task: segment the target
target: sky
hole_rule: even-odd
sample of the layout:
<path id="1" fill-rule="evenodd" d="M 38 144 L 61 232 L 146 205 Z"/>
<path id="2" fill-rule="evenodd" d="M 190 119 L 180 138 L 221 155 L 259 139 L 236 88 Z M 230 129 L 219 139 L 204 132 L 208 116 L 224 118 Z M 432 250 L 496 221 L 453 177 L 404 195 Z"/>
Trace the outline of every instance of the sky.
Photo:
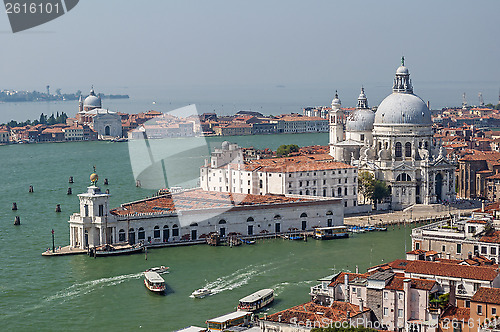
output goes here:
<path id="1" fill-rule="evenodd" d="M 2 50 L 0 65 L 0 89 L 44 90 L 46 84 L 71 92 L 84 90 L 92 84 L 108 93 L 169 89 L 174 88 L 187 95 L 200 93 L 211 94 L 213 99 L 224 100 L 234 88 L 243 99 L 247 90 L 252 98 L 264 98 L 304 100 L 304 106 L 313 103 L 328 104 L 338 89 L 345 104 L 355 104 L 361 85 L 365 86 L 371 104 L 378 104 L 390 91 L 394 74 L 404 54 L 417 93 L 424 99 L 437 99 L 438 104 L 452 102 L 459 105 L 464 90 L 476 101 L 478 92 L 483 91 L 485 102 L 497 103 L 500 84 L 500 47 L 498 17 L 500 1 L 430 1 L 426 0 L 412 1 L 304 1 L 287 0 L 265 1 L 214 0 L 210 1 L 176 0 L 81 0 L 75 8 L 57 19 L 24 32 L 12 33 L 5 13 L 0 13 L 0 35 Z"/>

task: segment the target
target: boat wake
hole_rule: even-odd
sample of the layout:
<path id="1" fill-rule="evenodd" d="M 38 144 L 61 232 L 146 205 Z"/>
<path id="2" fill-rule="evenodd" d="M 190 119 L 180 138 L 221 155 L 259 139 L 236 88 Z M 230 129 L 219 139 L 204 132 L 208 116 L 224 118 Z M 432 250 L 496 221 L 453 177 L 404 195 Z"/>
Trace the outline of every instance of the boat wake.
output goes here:
<path id="1" fill-rule="evenodd" d="M 220 293 L 224 291 L 231 290 L 242 286 L 246 284 L 253 278 L 257 276 L 262 275 L 270 271 L 277 269 L 279 267 L 268 268 L 275 263 L 267 263 L 269 264 L 257 265 L 249 265 L 248 267 L 240 269 L 236 271 L 229 275 L 217 278 L 215 281 L 206 283 L 206 284 L 203 288 L 209 289 L 212 295 Z"/>
<path id="2" fill-rule="evenodd" d="M 24 304 L 18 308 L 12 310 L 13 314 L 3 315 L 1 319 L 17 316 L 22 313 L 38 310 L 42 308 L 47 308 L 48 303 L 56 302 L 60 305 L 70 299 L 90 293 L 101 288 L 117 285 L 126 281 L 142 277 L 143 273 L 137 273 L 135 274 L 121 275 L 117 276 L 87 281 L 82 283 L 74 284 L 48 297 L 42 298 L 40 302 L 36 303 L 29 307 Z"/>
<path id="3" fill-rule="evenodd" d="M 274 291 L 275 296 L 278 296 L 283 293 L 283 292 L 286 288 L 303 286 L 305 285 L 310 286 L 318 282 L 311 280 L 306 280 L 308 281 L 288 282 L 283 282 L 276 284 L 271 287 Z"/>
<path id="4" fill-rule="evenodd" d="M 44 300 L 49 302 L 56 300 L 63 299 L 62 303 L 68 298 L 72 298 L 76 296 L 84 295 L 92 292 L 100 288 L 114 286 L 124 282 L 128 280 L 140 278 L 144 273 L 137 273 L 135 274 L 121 275 L 113 277 L 103 278 L 84 282 L 79 284 L 75 284 L 49 297 Z"/>

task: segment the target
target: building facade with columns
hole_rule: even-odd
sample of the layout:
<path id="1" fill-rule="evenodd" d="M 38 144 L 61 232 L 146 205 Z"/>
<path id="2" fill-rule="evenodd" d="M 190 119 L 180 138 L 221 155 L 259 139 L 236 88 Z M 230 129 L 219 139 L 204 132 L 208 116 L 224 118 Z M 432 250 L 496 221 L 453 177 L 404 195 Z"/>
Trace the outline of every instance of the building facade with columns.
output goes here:
<path id="1" fill-rule="evenodd" d="M 385 181 L 391 192 L 391 207 L 397 210 L 415 204 L 429 204 L 452 200 L 455 196 L 455 166 L 448 160 L 440 142 L 433 137 L 432 124 L 430 110 L 424 101 L 414 93 L 409 71 L 402 58 L 402 66 L 397 69 L 393 85 L 393 93 L 384 99 L 375 111 L 368 108 L 368 102 L 363 88 L 358 99 L 357 109 L 349 115 L 344 124 L 341 120 L 343 116 L 340 101 L 337 94 L 332 103 L 332 109 L 330 113 L 330 154 L 338 160 L 358 166 L 360 172 L 367 171 L 373 174 L 377 180 Z"/>

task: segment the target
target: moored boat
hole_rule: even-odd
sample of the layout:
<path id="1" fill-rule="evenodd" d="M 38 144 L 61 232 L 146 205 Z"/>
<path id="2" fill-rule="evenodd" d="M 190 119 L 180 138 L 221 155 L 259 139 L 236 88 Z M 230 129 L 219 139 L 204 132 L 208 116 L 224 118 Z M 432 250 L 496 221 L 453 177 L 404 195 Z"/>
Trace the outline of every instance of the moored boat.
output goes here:
<path id="1" fill-rule="evenodd" d="M 89 249 L 88 254 L 90 255 L 88 256 L 99 257 L 109 256 L 124 255 L 138 253 L 144 251 L 144 245 L 137 243 L 139 244 L 131 245 L 127 244 L 121 245 L 105 245 Z"/>
<path id="2" fill-rule="evenodd" d="M 155 272 L 145 272 L 144 275 L 144 283 L 147 288 L 151 291 L 156 293 L 160 293 L 164 292 L 166 288 L 164 279 L 157 273 Z"/>
<path id="3" fill-rule="evenodd" d="M 263 289 L 258 291 L 239 300 L 238 310 L 243 311 L 248 311 L 250 312 L 258 310 L 264 307 L 274 301 L 274 293 L 273 289 Z"/>
<path id="4" fill-rule="evenodd" d="M 331 227 L 324 227 L 316 228 L 314 233 L 314 237 L 317 239 L 326 240 L 331 239 L 348 237 L 348 231 L 346 226 L 333 226 Z"/>
<path id="5" fill-rule="evenodd" d="M 206 288 L 202 288 L 194 291 L 190 296 L 190 297 L 195 298 L 202 298 L 211 294 L 212 292 L 212 291 Z"/>

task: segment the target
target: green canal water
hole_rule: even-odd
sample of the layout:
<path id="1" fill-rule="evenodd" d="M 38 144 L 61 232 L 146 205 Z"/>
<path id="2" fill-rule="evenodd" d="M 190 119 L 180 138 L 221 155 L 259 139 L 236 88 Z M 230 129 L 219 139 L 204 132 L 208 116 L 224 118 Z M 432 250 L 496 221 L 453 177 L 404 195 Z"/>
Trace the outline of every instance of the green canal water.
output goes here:
<path id="1" fill-rule="evenodd" d="M 52 245 L 51 229 L 54 229 L 56 246 L 68 245 L 69 240 L 68 221 L 70 214 L 78 210 L 77 193 L 85 191 L 89 183 L 88 178 L 95 164 L 101 179 L 108 178 L 110 186 L 100 186 L 112 193 L 111 206 L 152 195 L 154 191 L 136 187 L 132 172 L 127 143 L 86 142 L 82 143 L 40 144 L 0 146 L 0 326 L 1 331 L 26 330 L 49 331 L 82 331 L 86 330 L 109 331 L 155 330 L 172 331 L 192 324 L 202 326 L 205 320 L 232 311 L 240 298 L 262 288 L 274 288 L 276 293 L 276 302 L 267 310 L 271 313 L 307 301 L 309 289 L 319 278 L 342 270 L 365 271 L 368 266 L 403 257 L 405 240 L 409 241 L 410 230 L 403 228 L 390 229 L 387 233 L 371 233 L 355 235 L 347 239 L 300 242 L 277 240 L 258 241 L 256 245 L 236 247 L 211 247 L 203 245 L 149 250 L 146 261 L 144 255 L 138 255 L 92 259 L 87 256 L 41 257 L 42 251 Z M 242 145 L 273 149 L 282 144 L 327 144 L 328 134 L 304 134 L 236 137 L 229 139 Z M 171 273 L 165 276 L 169 292 L 164 297 L 145 290 L 140 273 L 147 268 L 159 265 L 170 265 Z M 199 167 L 208 155 L 208 149 L 222 143 L 222 138 L 208 138 L 209 147 L 202 148 L 191 162 L 185 163 L 183 171 L 191 177 L 196 177 Z M 209 287 L 217 293 L 202 300 L 188 298 L 192 291 L 202 287 Z M 15 215 L 21 216 L 21 226 L 13 226 Z M 17 203 L 19 211 L 11 211 L 13 201 Z M 55 213 L 56 204 L 61 204 L 62 213 Z M 75 183 L 68 185 L 68 177 L 73 175 Z M 72 187 L 73 195 L 66 195 L 68 186 Z M 30 185 L 34 185 L 34 193 L 27 193 Z M 175 144 L 184 144 L 181 139 Z"/>

